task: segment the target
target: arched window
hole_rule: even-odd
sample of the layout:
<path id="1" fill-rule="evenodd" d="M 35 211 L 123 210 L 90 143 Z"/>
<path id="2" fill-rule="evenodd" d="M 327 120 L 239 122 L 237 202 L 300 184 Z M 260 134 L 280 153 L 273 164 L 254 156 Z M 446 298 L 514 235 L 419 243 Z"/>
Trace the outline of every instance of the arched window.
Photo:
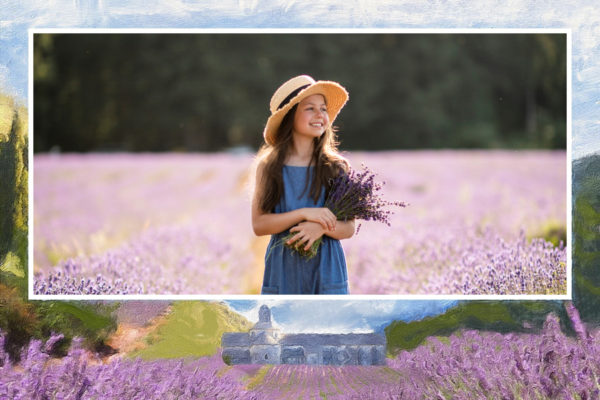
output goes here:
<path id="1" fill-rule="evenodd" d="M 266 361 L 268 359 L 268 355 L 266 353 L 264 358 L 265 358 Z"/>

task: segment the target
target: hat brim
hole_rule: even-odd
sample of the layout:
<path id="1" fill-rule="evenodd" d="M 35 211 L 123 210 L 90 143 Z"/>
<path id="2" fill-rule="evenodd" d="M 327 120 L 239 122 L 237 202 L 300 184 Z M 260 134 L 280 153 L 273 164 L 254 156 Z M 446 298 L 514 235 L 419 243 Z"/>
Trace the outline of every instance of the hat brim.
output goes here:
<path id="1" fill-rule="evenodd" d="M 263 136 L 266 143 L 270 145 L 274 145 L 277 131 L 284 117 L 292 107 L 300 102 L 305 98 L 315 94 L 320 94 L 325 97 L 327 105 L 327 112 L 329 117 L 330 125 L 335 120 L 338 114 L 348 100 L 349 96 L 347 91 L 342 86 L 335 82 L 329 81 L 318 81 L 301 91 L 285 105 L 270 116 L 268 119 L 263 132 Z"/>

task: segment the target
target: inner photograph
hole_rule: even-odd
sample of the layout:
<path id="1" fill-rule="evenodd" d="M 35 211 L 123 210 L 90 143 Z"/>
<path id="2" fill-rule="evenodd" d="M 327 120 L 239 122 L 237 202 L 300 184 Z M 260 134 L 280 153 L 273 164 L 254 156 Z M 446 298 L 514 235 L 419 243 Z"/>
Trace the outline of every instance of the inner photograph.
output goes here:
<path id="1" fill-rule="evenodd" d="M 34 295 L 286 295 L 530 295 L 563 296 L 568 294 L 567 161 L 567 33 L 311 33 L 55 32 L 33 32 L 30 37 L 33 90 L 33 126 L 29 129 L 33 183 L 30 272 Z"/>

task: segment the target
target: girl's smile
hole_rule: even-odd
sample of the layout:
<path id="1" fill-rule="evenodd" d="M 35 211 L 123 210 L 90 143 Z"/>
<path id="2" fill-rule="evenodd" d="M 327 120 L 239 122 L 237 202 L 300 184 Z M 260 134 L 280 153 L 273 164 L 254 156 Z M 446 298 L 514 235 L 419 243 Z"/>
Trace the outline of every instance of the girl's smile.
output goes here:
<path id="1" fill-rule="evenodd" d="M 315 95 L 309 96 L 302 100 L 298 105 L 294 118 L 293 133 L 306 136 L 315 137 L 321 136 L 329 124 L 329 117 L 327 111 L 327 107 L 324 96 L 316 93 Z"/>

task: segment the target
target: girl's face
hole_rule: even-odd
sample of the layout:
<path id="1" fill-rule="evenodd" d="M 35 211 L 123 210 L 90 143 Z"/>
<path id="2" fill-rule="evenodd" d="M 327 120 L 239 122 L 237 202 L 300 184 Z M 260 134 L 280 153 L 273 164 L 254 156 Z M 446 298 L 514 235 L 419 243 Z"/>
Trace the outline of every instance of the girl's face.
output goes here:
<path id="1" fill-rule="evenodd" d="M 299 103 L 294 117 L 293 134 L 308 136 L 312 138 L 321 136 L 325 131 L 329 124 L 329 118 L 327 112 L 327 107 L 324 96 L 320 94 L 316 94 L 305 98 Z"/>

